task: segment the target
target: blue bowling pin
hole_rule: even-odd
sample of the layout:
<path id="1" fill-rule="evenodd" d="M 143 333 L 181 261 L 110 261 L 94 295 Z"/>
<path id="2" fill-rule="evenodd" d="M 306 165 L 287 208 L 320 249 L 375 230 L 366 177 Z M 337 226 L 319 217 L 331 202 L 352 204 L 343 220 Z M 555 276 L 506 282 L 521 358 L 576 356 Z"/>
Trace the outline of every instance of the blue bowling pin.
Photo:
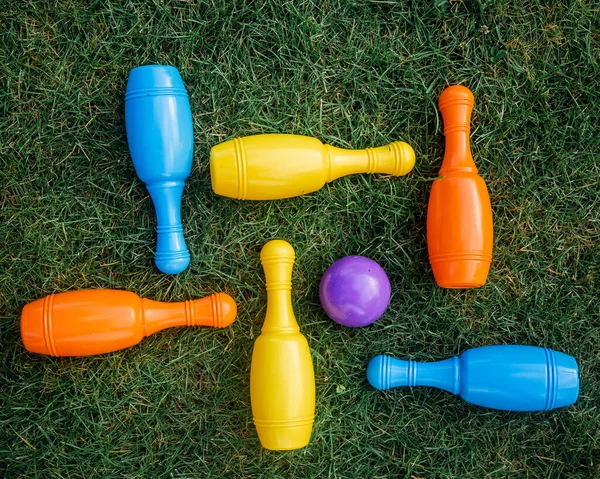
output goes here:
<path id="1" fill-rule="evenodd" d="M 190 261 L 190 256 L 183 235 L 180 206 L 185 181 L 191 172 L 193 149 L 193 122 L 186 89 L 178 70 L 171 66 L 149 65 L 135 68 L 130 73 L 125 94 L 125 118 L 128 145 L 137 175 L 145 183 L 154 204 L 157 220 L 157 242 L 155 254 L 155 263 L 159 270 L 167 274 L 176 274 L 186 269 Z"/>
<path id="2" fill-rule="evenodd" d="M 430 386 L 440 388 L 460 396 L 469 403 L 494 409 L 514 411 L 530 411 L 549 410 L 573 404 L 577 399 L 579 391 L 578 365 L 574 357 L 546 348 L 517 345 L 497 345 L 471 349 L 464 352 L 459 356 L 437 362 L 422 363 L 395 359 L 384 355 L 377 356 L 370 361 L 367 368 L 367 379 L 373 387 L 383 390 L 399 386 Z"/>

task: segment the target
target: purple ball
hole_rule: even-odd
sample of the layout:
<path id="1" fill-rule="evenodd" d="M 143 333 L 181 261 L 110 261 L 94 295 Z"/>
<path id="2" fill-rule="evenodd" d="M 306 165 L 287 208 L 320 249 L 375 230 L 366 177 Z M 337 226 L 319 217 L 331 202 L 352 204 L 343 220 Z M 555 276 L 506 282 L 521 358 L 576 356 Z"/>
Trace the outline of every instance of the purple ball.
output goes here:
<path id="1" fill-rule="evenodd" d="M 337 323 L 351 327 L 361 327 L 373 323 L 384 313 L 390 301 L 391 291 L 389 279 L 383 268 L 373 260 L 363 256 L 348 256 L 338 260 L 327 269 L 320 282 L 319 294 L 321 303 L 328 316 Z"/>

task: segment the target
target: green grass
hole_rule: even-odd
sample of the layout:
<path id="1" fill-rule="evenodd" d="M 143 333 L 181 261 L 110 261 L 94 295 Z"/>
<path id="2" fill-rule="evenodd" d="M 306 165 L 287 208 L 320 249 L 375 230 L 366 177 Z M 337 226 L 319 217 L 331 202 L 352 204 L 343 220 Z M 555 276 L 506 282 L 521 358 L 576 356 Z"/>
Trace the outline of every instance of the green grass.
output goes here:
<path id="1" fill-rule="evenodd" d="M 600 478 L 600 183 L 600 8 L 596 2 L 451 1 L 411 2 L 322 1 L 288 2 L 67 2 L 5 2 L 0 13 L 0 329 L 0 475 L 9 478 L 307 477 L 355 478 Z M 181 329 L 162 332 L 127 350 L 92 358 L 49 358 L 26 353 L 19 337 L 19 313 L 26 303 L 48 294 L 82 288 L 123 288 L 155 300 L 178 301 L 225 290 L 239 302 L 239 317 L 229 330 Z M 365 382 L 365 365 L 379 352 L 420 360 L 434 360 L 487 344 L 528 344 L 549 347 L 576 356 L 581 368 L 581 394 L 575 406 L 547 413 L 507 413 L 471 406 L 450 394 L 426 388 L 377 392 Z M 139 64 L 167 63 L 179 68 L 190 94 L 196 141 L 194 168 L 183 198 L 184 228 L 193 259 L 188 271 L 173 277 L 160 274 L 151 263 L 155 239 L 153 204 L 135 174 L 125 140 L 123 102 L 128 71 Z M 474 291 L 446 291 L 435 285 L 427 259 L 425 228 L 427 198 L 443 156 L 442 124 L 435 104 L 441 91 L 454 82 L 467 85 L 476 95 L 472 140 L 475 159 L 490 190 L 495 222 L 494 260 L 487 285 Z M 317 383 L 317 414 L 311 442 L 304 450 L 280 453 L 261 449 L 251 418 L 249 376 L 251 352 L 265 313 L 264 279 L 258 256 L 263 243 L 275 238 L 287 239 L 297 250 L 292 297 L 300 325 L 311 346 Z M 233 137 L 266 132 L 309 134 L 337 146 L 361 148 L 403 139 L 418 153 L 416 169 L 405 178 L 358 175 L 341 179 L 306 197 L 272 202 L 239 202 L 212 194 L 208 167 L 209 147 Z M 340 327 L 326 317 L 318 301 L 318 283 L 326 267 L 339 257 L 358 253 L 377 260 L 389 274 L 394 291 L 388 312 L 371 327 L 355 330 Z"/>

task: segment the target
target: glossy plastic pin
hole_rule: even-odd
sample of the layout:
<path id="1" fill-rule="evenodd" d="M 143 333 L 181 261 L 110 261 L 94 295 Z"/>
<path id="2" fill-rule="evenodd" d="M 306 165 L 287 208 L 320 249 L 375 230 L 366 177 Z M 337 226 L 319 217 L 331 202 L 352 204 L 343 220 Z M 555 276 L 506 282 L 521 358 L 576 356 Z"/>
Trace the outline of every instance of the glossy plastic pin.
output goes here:
<path id="1" fill-rule="evenodd" d="M 497 345 L 471 349 L 464 352 L 459 356 L 437 362 L 421 363 L 414 361 L 405 361 L 382 355 L 372 359 L 367 368 L 367 379 L 373 387 L 383 390 L 401 386 L 429 386 L 439 388 L 461 396 L 466 402 L 485 407 L 502 410 L 517 411 L 535 411 L 555 409 L 573 404 L 577 399 L 579 391 L 578 365 L 575 359 L 569 355 L 546 348 L 517 345 Z"/>
<path id="2" fill-rule="evenodd" d="M 157 222 L 157 242 L 155 254 L 155 262 L 158 269 L 165 274 L 175 274 L 184 271 L 190 263 L 190 256 L 183 235 L 180 206 L 185 181 L 191 172 L 193 148 L 193 122 L 187 93 L 179 72 L 173 66 L 149 65 L 135 68 L 130 73 L 125 98 L 125 116 L 128 145 L 137 175 L 146 185 L 155 207 Z"/>
<path id="3" fill-rule="evenodd" d="M 261 332 L 255 343 L 252 356 L 250 382 L 252 411 L 259 438 L 263 447 L 274 450 L 288 450 L 301 448 L 307 445 L 310 439 L 315 413 L 315 381 L 312 359 L 306 338 L 301 334 L 293 311 L 291 299 L 291 287 L 292 271 L 295 255 L 293 248 L 289 243 L 279 240 L 269 241 L 263 248 L 260 257 L 265 272 L 267 295 L 267 308 L 265 320 Z"/>
<path id="4" fill-rule="evenodd" d="M 444 133 L 446 141 L 444 159 L 439 174 L 442 178 L 434 181 L 429 201 L 427 217 L 427 241 L 430 261 L 435 279 L 438 285 L 445 288 L 474 288 L 482 286 L 486 282 L 492 258 L 493 229 L 491 203 L 485 182 L 479 175 L 471 154 L 469 139 L 471 114 L 474 104 L 474 98 L 470 90 L 462 86 L 451 86 L 443 91 L 439 100 L 439 106 L 444 122 Z"/>
<path id="5" fill-rule="evenodd" d="M 178 326 L 210 326 L 220 328 L 228 327 L 235 319 L 237 311 L 236 303 L 228 294 L 219 293 L 197 300 L 172 303 L 166 303 L 143 299 L 131 292 L 116 290 L 80 290 L 50 295 L 30 303 L 23 308 L 21 316 L 21 336 L 26 349 L 31 352 L 55 356 L 86 356 L 106 353 L 123 349 L 139 343 L 143 338 L 166 328 Z"/>
<path id="6" fill-rule="evenodd" d="M 243 200 L 270 200 L 294 197 L 317 191 L 327 183 L 343 176 L 358 173 L 378 173 L 401 177 L 411 171 L 415 163 L 415 152 L 409 145 L 403 142 L 395 142 L 382 147 L 357 150 L 348 150 L 324 144 L 316 138 L 289 134 L 260 134 L 231 140 L 215 146 L 211 149 L 210 166 L 212 187 L 216 194 Z"/>

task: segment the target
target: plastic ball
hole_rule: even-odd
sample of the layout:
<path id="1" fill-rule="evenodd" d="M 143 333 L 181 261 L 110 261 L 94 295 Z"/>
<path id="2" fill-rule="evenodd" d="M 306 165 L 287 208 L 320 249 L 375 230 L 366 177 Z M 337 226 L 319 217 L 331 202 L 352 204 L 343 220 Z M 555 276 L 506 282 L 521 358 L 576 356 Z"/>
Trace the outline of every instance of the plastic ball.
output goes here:
<path id="1" fill-rule="evenodd" d="M 383 268 L 373 260 L 363 256 L 347 256 L 333 263 L 325 272 L 320 282 L 319 295 L 322 306 L 329 317 L 337 323 L 351 327 L 360 327 L 368 325 L 379 319 L 385 311 L 390 301 L 391 289 L 389 279 Z"/>

